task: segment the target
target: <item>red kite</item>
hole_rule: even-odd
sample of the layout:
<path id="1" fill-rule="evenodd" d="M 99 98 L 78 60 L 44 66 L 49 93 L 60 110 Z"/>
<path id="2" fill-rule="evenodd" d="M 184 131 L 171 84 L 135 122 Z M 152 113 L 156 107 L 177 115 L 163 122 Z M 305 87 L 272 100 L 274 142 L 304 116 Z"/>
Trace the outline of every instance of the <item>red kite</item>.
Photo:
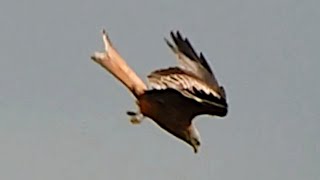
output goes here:
<path id="1" fill-rule="evenodd" d="M 202 53 L 197 54 L 187 38 L 182 37 L 179 31 L 175 32 L 171 32 L 172 43 L 165 39 L 167 44 L 177 57 L 179 63 L 178 67 L 173 67 L 157 70 L 151 73 L 148 77 L 148 88 L 145 84 L 127 64 L 113 46 L 105 31 L 103 31 L 103 39 L 105 47 L 105 52 L 96 52 L 91 58 L 112 74 L 119 80 L 132 92 L 136 99 L 136 102 L 139 108 L 139 112 L 126 112 L 131 117 L 131 121 L 134 125 L 140 123 L 143 117 L 148 117 L 161 127 L 173 135 L 189 144 L 193 147 L 196 154 L 200 145 L 200 135 L 193 122 L 194 117 L 200 115 L 205 114 L 223 117 L 227 115 L 228 109 L 228 105 L 226 99 L 226 94 L 223 87 L 219 85 L 210 67 Z"/>

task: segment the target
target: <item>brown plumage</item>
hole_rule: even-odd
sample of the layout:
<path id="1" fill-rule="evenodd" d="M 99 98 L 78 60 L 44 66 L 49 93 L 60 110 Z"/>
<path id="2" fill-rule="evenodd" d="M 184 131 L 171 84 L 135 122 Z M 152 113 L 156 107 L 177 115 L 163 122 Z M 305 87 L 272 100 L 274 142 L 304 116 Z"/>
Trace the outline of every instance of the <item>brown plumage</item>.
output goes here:
<path id="1" fill-rule="evenodd" d="M 139 113 L 129 111 L 127 114 L 132 116 L 131 122 L 135 124 L 140 123 L 142 118 L 145 116 L 150 118 L 161 127 L 178 138 L 184 141 L 193 147 L 195 154 L 200 146 L 200 136 L 198 131 L 195 127 L 192 120 L 198 115 L 206 114 L 223 117 L 228 113 L 228 106 L 225 91 L 223 87 L 219 85 L 210 67 L 202 53 L 199 56 L 195 51 L 187 38 L 183 38 L 179 32 L 170 32 L 175 46 L 165 38 L 165 40 L 168 45 L 176 55 L 179 63 L 179 67 L 173 67 L 154 71 L 148 76 L 149 86 L 148 88 L 130 67 L 126 63 L 120 55 L 115 49 L 103 30 L 103 38 L 105 46 L 105 52 L 101 53 L 97 52 L 92 56 L 92 59 L 106 69 L 124 84 L 133 94 L 136 97 L 139 108 Z"/>

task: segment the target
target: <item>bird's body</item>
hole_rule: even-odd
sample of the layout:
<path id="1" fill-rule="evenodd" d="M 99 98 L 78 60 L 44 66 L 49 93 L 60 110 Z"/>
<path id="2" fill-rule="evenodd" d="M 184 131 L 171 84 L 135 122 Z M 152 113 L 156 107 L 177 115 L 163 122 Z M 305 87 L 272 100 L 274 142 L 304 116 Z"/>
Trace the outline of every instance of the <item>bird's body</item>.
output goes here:
<path id="1" fill-rule="evenodd" d="M 148 77 L 148 88 L 130 68 L 115 50 L 104 32 L 104 38 L 106 53 L 96 53 L 92 58 L 110 72 L 128 87 L 131 92 L 136 96 L 139 109 L 139 113 L 129 112 L 127 113 L 132 116 L 132 123 L 139 123 L 141 117 L 145 116 L 150 118 L 161 127 L 178 138 L 184 141 L 193 147 L 196 153 L 200 144 L 200 136 L 198 131 L 195 127 L 192 120 L 198 115 L 207 114 L 221 117 L 226 116 L 228 109 L 225 92 L 223 87 L 219 85 L 210 67 L 206 61 L 202 53 L 198 56 L 187 39 L 182 37 L 178 31 L 175 35 L 172 31 L 171 36 L 176 46 L 172 45 L 167 39 L 166 42 L 176 55 L 180 66 L 157 70 L 151 73 Z"/>

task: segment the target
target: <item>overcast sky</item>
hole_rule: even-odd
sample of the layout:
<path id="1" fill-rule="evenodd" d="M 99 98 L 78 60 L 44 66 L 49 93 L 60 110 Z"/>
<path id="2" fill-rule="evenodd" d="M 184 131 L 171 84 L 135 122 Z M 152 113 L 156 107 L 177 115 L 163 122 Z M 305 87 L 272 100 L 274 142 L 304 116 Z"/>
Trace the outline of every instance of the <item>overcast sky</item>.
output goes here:
<path id="1" fill-rule="evenodd" d="M 266 1 L 247 0 L 181 1 L 150 1 L 146 0 L 130 1 L 74 1 L 14 1 L 4 0 L 0 4 L 0 180 L 89 180 L 124 179 L 155 180 L 174 179 L 265 180 L 320 180 L 320 79 L 320 22 L 319 1 L 270 0 Z M 176 65 L 174 57 L 162 39 L 172 30 L 179 30 L 190 39 L 196 50 L 204 53 L 220 82 L 225 87 L 230 107 L 230 112 L 225 119 L 206 116 L 196 117 L 196 124 L 201 134 L 202 144 L 199 153 L 195 155 L 189 146 L 160 129 L 150 119 L 137 126 L 131 125 L 125 112 L 136 108 L 133 98 L 124 87 L 103 69 L 90 60 L 90 56 L 94 51 L 103 49 L 100 32 L 103 27 L 107 29 L 114 44 L 133 69 L 144 79 L 152 70 Z"/>

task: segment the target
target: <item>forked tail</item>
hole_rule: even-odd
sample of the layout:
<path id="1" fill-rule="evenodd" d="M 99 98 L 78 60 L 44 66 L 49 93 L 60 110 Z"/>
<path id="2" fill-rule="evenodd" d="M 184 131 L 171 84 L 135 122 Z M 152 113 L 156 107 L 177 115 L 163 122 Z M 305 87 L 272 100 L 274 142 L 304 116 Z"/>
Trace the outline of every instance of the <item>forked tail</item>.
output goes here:
<path id="1" fill-rule="evenodd" d="M 143 94 L 147 88 L 145 84 L 129 66 L 113 46 L 105 30 L 103 30 L 102 35 L 103 40 L 105 48 L 105 52 L 95 52 L 93 56 L 91 56 L 91 59 L 102 66 L 103 68 L 107 70 L 114 76 L 119 80 L 133 93 L 135 97 L 137 97 Z"/>

